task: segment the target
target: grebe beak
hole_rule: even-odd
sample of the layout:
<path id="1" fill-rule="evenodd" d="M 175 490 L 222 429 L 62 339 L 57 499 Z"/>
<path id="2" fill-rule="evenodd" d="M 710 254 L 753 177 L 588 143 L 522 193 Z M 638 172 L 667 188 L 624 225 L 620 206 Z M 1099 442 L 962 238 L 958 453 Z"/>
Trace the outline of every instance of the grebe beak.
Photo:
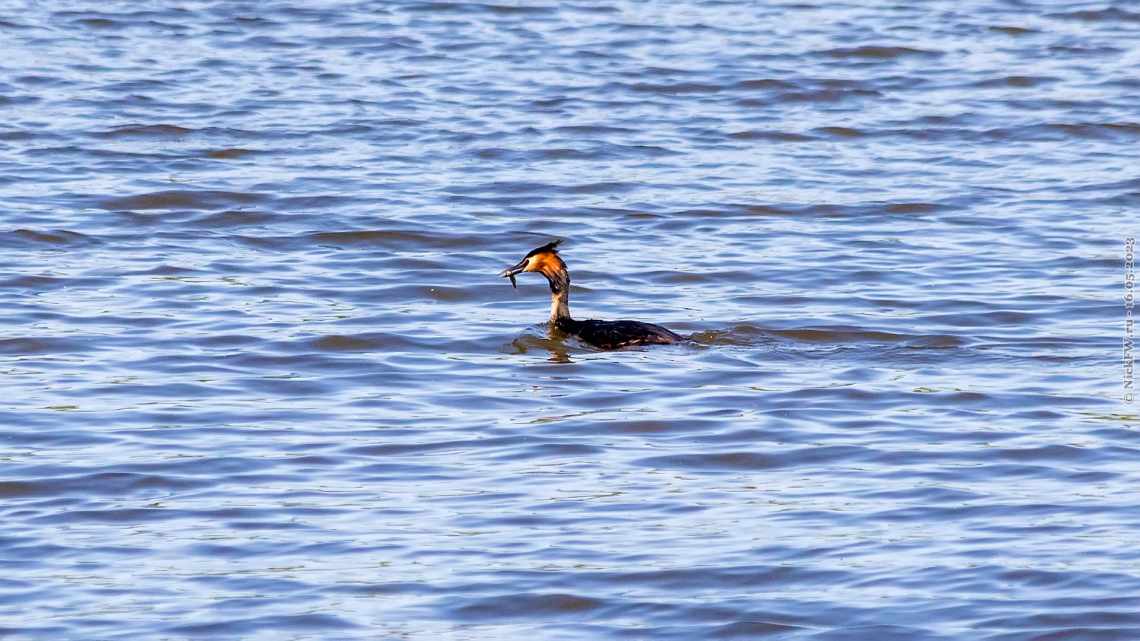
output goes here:
<path id="1" fill-rule="evenodd" d="M 517 284 L 515 279 L 515 275 L 522 272 L 525 268 L 527 264 L 527 259 L 524 259 L 517 264 L 500 272 L 499 276 L 509 278 L 513 287 L 517 288 Z"/>

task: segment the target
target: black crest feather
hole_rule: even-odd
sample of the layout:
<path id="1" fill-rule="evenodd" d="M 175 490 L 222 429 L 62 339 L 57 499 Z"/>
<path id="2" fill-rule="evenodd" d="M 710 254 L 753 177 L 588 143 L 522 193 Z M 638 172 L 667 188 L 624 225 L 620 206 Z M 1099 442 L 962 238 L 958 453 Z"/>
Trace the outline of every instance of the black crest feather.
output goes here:
<path id="1" fill-rule="evenodd" d="M 558 252 L 557 248 L 562 242 L 561 238 L 529 251 L 525 258 L 540 253 L 548 252 L 557 254 Z"/>

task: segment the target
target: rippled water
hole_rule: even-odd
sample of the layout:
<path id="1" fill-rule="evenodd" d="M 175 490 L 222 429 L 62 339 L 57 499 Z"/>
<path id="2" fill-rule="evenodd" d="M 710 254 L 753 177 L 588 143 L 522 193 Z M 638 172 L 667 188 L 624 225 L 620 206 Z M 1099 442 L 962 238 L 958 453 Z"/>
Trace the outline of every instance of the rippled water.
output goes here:
<path id="1" fill-rule="evenodd" d="M 0 636 L 17 639 L 459 639 L 1134 640 L 1140 637 L 1140 436 L 1135 406 L 1123 402 L 1123 246 L 1140 204 L 1140 9 L 1134 3 L 954 2 L 874 3 L 624 2 L 594 3 L 5 3 L 0 22 L 0 280 L 3 290 L 0 504 Z M 577 317 L 640 318 L 695 336 L 692 344 L 606 353 L 546 335 L 547 285 L 527 274 L 516 291 L 495 274 L 549 238 L 565 238 Z"/>

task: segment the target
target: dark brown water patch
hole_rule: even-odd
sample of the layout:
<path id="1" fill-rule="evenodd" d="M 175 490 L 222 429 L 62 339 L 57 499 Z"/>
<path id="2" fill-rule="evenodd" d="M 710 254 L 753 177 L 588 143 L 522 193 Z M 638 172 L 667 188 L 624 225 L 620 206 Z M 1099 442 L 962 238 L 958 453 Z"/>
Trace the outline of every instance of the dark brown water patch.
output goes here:
<path id="1" fill-rule="evenodd" d="M 918 49 L 898 46 L 879 46 L 868 45 L 852 48 L 838 48 L 822 51 L 821 54 L 832 58 L 845 59 L 892 60 L 904 57 L 939 57 L 944 54 L 938 51 Z"/>
<path id="2" fill-rule="evenodd" d="M 72 280 L 65 278 L 60 278 L 47 276 L 25 275 L 8 278 L 0 281 L 0 288 L 26 289 L 36 291 L 50 289 L 67 285 Z"/>
<path id="3" fill-rule="evenodd" d="M 205 156 L 214 159 L 236 159 L 246 157 L 258 153 L 257 151 L 243 148 L 228 148 L 224 149 L 212 150 L 206 152 Z"/>
<path id="4" fill-rule="evenodd" d="M 776 78 L 761 78 L 745 80 L 736 83 L 735 88 L 745 90 L 783 90 L 794 89 L 799 87 L 798 83 L 789 80 Z"/>
<path id="5" fill-rule="evenodd" d="M 628 89 L 635 92 L 670 95 L 685 94 L 701 94 L 716 93 L 724 89 L 721 85 L 691 82 L 670 84 L 640 83 L 628 85 Z"/>
<path id="6" fill-rule="evenodd" d="M 97 243 L 97 239 L 91 236 L 67 230 L 60 230 L 44 231 L 28 229 L 18 229 L 6 232 L 0 232 L 0 244 L 16 247 L 32 245 L 63 246 L 81 245 Z"/>
<path id="7" fill-rule="evenodd" d="M 566 125 L 554 127 L 552 131 L 568 135 L 588 135 L 611 134 L 636 134 L 638 130 L 631 128 L 600 124 L 594 124 L 592 125 Z"/>
<path id="8" fill-rule="evenodd" d="M 111 523 L 119 525 L 149 523 L 183 518 L 187 515 L 177 510 L 165 509 L 155 507 L 131 508 L 83 509 L 57 511 L 32 519 L 47 524 L 66 524 L 70 526 L 81 523 L 93 524 L 98 523 Z"/>
<path id="9" fill-rule="evenodd" d="M 463 619 L 474 620 L 559 617 L 585 614 L 603 608 L 604 602 L 596 599 L 570 594 L 510 594 L 480 599 L 451 610 L 452 615 Z"/>
<path id="10" fill-rule="evenodd" d="M 401 336 L 377 333 L 347 336 L 343 335 L 329 335 L 308 342 L 308 346 L 315 350 L 329 352 L 370 352 L 391 350 L 414 347 L 416 343 Z"/>
<path id="11" fill-rule="evenodd" d="M 97 29 L 105 29 L 122 28 L 126 26 L 126 25 L 111 19 L 105 18 L 82 18 L 75 21 L 76 24 Z"/>
<path id="12" fill-rule="evenodd" d="M 127 138 L 175 138 L 185 136 L 194 132 L 194 130 L 176 125 L 164 124 L 132 124 L 92 133 L 93 137 L 110 139 Z"/>
<path id="13" fill-rule="evenodd" d="M 967 339 L 961 337 L 949 335 L 931 335 L 929 336 L 921 336 L 907 341 L 906 347 L 916 349 L 950 349 L 962 347 L 968 344 Z"/>
<path id="14" fill-rule="evenodd" d="M 900 214 L 916 214 L 931 213 L 945 209 L 945 207 L 937 203 L 921 202 L 904 202 L 902 203 L 891 203 L 886 208 L 887 213 Z"/>
<path id="15" fill-rule="evenodd" d="M 560 188 L 561 191 L 571 194 L 613 194 L 630 192 L 638 188 L 640 184 L 633 182 L 609 181 L 573 185 Z"/>
<path id="16" fill-rule="evenodd" d="M 1019 36 L 1039 33 L 1039 30 L 1025 27 L 1015 26 L 1003 26 L 988 26 L 989 30 L 1007 34 L 1013 36 Z"/>
<path id="17" fill-rule="evenodd" d="M 481 159 L 488 160 L 508 157 L 518 153 L 514 150 L 496 147 L 486 148 L 475 149 L 471 151 L 475 156 Z"/>
<path id="18" fill-rule="evenodd" d="M 110 210 L 195 209 L 214 209 L 263 202 L 269 199 L 268 195 L 259 193 L 212 190 L 166 190 L 132 196 L 107 198 L 99 201 L 99 207 Z"/>
<path id="19" fill-rule="evenodd" d="M 1125 51 L 1115 46 L 1090 46 L 1068 45 L 1053 45 L 1047 48 L 1049 53 L 1058 56 L 1091 57 L 1104 57 L 1122 54 Z M 1129 81 L 1125 79 L 1114 82 L 1126 83 Z"/>
<path id="20" fill-rule="evenodd" d="M 866 135 L 863 131 L 854 128 L 838 126 L 827 126 L 814 129 L 813 132 L 832 137 L 845 138 L 860 138 Z"/>
<path id="21" fill-rule="evenodd" d="M 1040 76 L 1007 76 L 999 78 L 991 79 L 980 81 L 973 86 L 980 88 L 1001 88 L 1005 87 L 1018 88 L 1029 88 L 1036 87 L 1056 82 L 1058 79 L 1054 77 Z"/>
<path id="22" fill-rule="evenodd" d="M 559 7 L 555 5 L 522 5 L 500 4 L 483 4 L 482 6 L 487 10 L 493 13 L 503 15 L 540 15 L 544 14 L 549 15 L 558 13 Z"/>
<path id="23" fill-rule="evenodd" d="M 806 142 L 816 140 L 816 138 L 811 136 L 792 132 L 755 130 L 746 130 L 728 134 L 728 137 L 736 140 L 759 141 L 784 142 Z"/>
<path id="24" fill-rule="evenodd" d="M 1002 127 L 980 131 L 964 130 L 951 130 L 940 132 L 936 130 L 928 130 L 922 134 L 927 136 L 998 141 L 1012 140 L 1041 142 L 1062 141 L 1069 139 L 1130 142 L 1140 139 L 1140 123 L 1132 122 L 1100 123 L 1087 123 L 1043 123 L 1010 128 Z"/>
<path id="25" fill-rule="evenodd" d="M 1087 22 L 1140 22 L 1140 13 L 1130 11 L 1116 7 L 1109 7 L 1104 9 L 1090 10 L 1082 10 L 1045 14 L 1048 17 L 1065 20 L 1073 20 Z"/>
<path id="26" fill-rule="evenodd" d="M 169 492 L 197 488 L 212 484 L 210 480 L 197 479 L 161 474 L 143 474 L 123 472 L 94 472 L 94 473 L 63 477 L 43 477 L 30 481 L 10 481 L 0 482 L 0 497 L 57 496 L 127 496 L 139 493 Z"/>

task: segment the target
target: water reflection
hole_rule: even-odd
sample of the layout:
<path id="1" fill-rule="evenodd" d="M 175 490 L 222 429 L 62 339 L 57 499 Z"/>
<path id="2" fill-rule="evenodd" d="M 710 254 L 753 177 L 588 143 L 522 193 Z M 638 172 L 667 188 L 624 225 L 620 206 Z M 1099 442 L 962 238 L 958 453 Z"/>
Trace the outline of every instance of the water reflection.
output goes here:
<path id="1" fill-rule="evenodd" d="M 593 350 L 588 346 L 582 345 L 572 337 L 556 329 L 547 327 L 544 325 L 534 331 L 545 331 L 545 337 L 532 334 L 527 334 L 515 339 L 511 342 L 512 352 L 518 354 L 526 354 L 532 350 L 545 350 L 549 355 L 547 360 L 556 363 L 569 363 L 573 361 L 570 356 L 571 348 L 567 342 L 572 341 L 575 345 L 574 349 L 578 351 Z"/>

